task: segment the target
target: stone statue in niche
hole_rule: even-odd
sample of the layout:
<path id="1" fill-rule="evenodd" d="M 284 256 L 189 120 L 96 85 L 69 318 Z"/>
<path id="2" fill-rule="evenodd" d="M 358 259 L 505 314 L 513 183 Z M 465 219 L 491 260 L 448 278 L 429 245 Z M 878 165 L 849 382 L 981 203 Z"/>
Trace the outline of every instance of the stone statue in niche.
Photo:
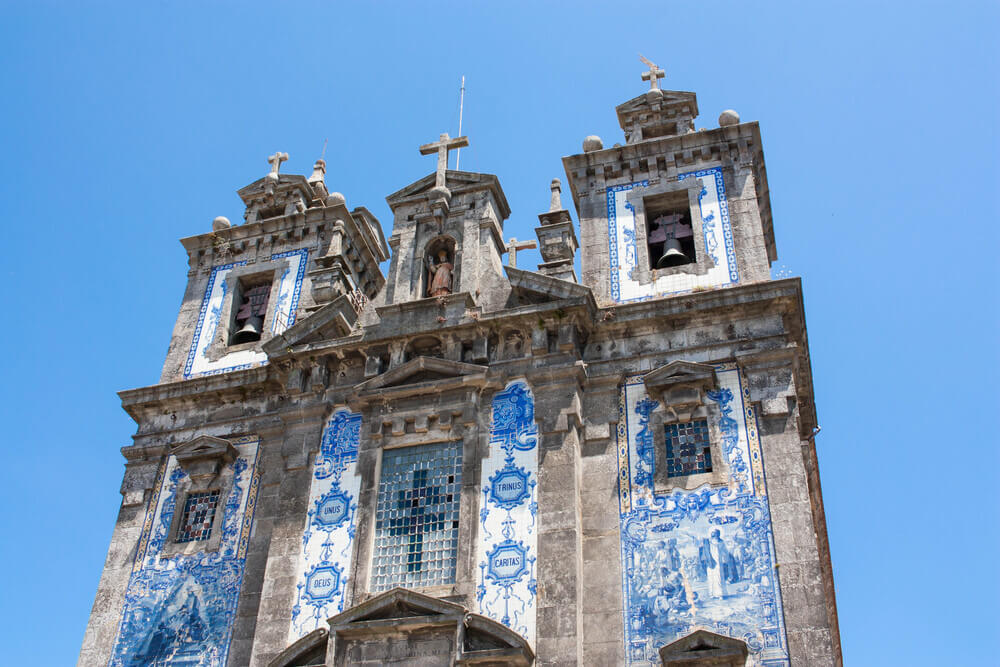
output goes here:
<path id="1" fill-rule="evenodd" d="M 426 259 L 428 271 L 428 282 L 427 297 L 445 296 L 452 293 L 453 289 L 453 263 L 449 258 L 448 251 L 444 249 L 437 250 L 437 259 L 436 263 L 430 255 Z"/>

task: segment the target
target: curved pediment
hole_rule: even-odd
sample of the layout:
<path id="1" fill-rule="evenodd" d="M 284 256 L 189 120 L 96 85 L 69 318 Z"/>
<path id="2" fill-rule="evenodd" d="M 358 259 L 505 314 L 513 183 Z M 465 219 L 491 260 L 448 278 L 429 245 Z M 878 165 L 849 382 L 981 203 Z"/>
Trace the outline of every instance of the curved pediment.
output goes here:
<path id="1" fill-rule="evenodd" d="M 334 647 L 327 655 L 328 665 L 354 665 L 362 655 L 387 662 L 403 662 L 410 658 L 418 659 L 421 664 L 461 665 L 466 664 L 487 664 L 526 667 L 534 662 L 533 652 L 525 639 L 505 626 L 491 619 L 469 612 L 464 606 L 401 588 L 394 588 L 329 619 L 330 636 L 334 638 Z"/>

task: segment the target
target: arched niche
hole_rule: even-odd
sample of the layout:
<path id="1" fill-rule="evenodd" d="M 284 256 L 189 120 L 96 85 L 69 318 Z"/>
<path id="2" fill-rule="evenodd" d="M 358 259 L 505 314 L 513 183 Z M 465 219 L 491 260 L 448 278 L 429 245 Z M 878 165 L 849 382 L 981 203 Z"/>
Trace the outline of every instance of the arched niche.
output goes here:
<path id="1" fill-rule="evenodd" d="M 420 257 L 422 275 L 420 293 L 424 298 L 431 297 L 429 289 L 433 281 L 433 275 L 429 264 L 437 265 L 440 261 L 440 252 L 444 252 L 447 260 L 451 265 L 451 293 L 458 292 L 461 279 L 460 263 L 457 261 L 458 245 L 455 239 L 448 235 L 439 235 L 429 240 L 425 245 Z"/>

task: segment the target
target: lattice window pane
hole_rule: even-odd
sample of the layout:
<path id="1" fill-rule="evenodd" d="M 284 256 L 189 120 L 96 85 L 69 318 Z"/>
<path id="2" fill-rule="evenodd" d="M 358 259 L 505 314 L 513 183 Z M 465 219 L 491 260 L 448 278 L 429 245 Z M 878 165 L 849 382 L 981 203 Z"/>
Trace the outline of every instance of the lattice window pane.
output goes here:
<path id="1" fill-rule="evenodd" d="M 219 490 L 189 493 L 185 501 L 183 511 L 176 539 L 178 543 L 207 540 L 211 535 L 212 527 L 219 498 Z"/>
<path id="2" fill-rule="evenodd" d="M 462 442 L 451 442 L 388 450 L 384 450 L 377 506 L 371 589 L 376 592 L 390 589 L 396 586 L 421 587 L 454 582 L 457 549 L 462 461 Z"/>
<path id="3" fill-rule="evenodd" d="M 667 477 L 680 477 L 695 474 L 707 473 L 712 471 L 711 452 L 707 420 L 695 420 L 693 421 L 666 425 L 665 430 L 667 473 Z"/>

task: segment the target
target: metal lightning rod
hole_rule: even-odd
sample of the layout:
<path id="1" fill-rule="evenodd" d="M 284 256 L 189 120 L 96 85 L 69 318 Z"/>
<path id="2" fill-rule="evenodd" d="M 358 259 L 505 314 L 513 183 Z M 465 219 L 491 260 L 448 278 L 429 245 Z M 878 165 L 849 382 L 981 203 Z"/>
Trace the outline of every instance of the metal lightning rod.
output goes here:
<path id="1" fill-rule="evenodd" d="M 460 95 L 460 108 L 458 130 L 458 136 L 462 137 L 462 127 L 464 103 L 465 81 L 464 74 L 462 77 Z M 460 147 L 456 151 L 456 172 L 459 168 L 460 154 Z"/>

